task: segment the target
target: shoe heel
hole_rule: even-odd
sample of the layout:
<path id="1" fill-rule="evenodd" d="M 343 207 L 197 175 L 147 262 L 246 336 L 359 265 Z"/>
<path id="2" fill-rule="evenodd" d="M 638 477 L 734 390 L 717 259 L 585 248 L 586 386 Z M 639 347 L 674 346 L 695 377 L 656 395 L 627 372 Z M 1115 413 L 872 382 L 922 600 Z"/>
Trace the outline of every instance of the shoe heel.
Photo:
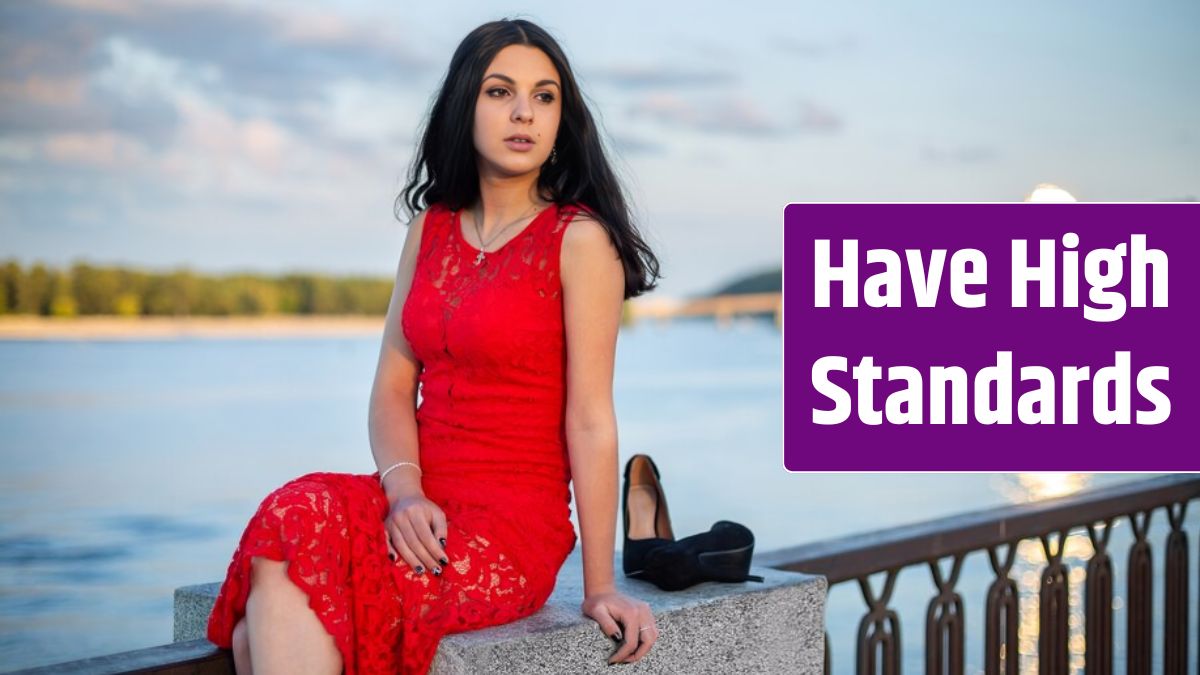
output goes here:
<path id="1" fill-rule="evenodd" d="M 754 545 L 750 544 L 746 546 L 727 550 L 699 553 L 698 557 L 700 565 L 707 575 L 716 581 L 731 582 L 741 582 L 747 577 L 751 563 Z"/>

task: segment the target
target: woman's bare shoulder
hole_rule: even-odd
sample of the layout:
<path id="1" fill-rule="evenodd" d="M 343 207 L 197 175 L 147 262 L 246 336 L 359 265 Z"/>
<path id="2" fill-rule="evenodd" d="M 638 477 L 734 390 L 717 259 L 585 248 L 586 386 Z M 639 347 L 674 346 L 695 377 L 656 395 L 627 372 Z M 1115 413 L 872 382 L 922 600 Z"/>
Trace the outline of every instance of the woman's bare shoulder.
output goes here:
<path id="1" fill-rule="evenodd" d="M 605 226 L 595 215 L 588 211 L 580 209 L 572 218 L 563 236 L 563 251 L 564 257 L 572 257 L 578 255 L 594 255 L 607 251 L 615 251 L 611 238 Z"/>
<path id="2" fill-rule="evenodd" d="M 563 235 L 562 247 L 560 253 L 560 266 L 563 288 L 568 291 L 568 296 L 573 295 L 572 289 L 584 289 L 588 292 L 610 287 L 605 280 L 612 279 L 612 287 L 619 297 L 623 285 L 624 273 L 622 261 L 607 229 L 595 216 L 581 212 L 576 215 Z M 587 299 L 588 304 L 596 304 L 596 298 Z"/>
<path id="3" fill-rule="evenodd" d="M 422 240 L 422 234 L 429 214 L 434 210 L 435 206 L 429 206 L 416 213 L 408 223 L 405 238 L 404 251 L 406 253 L 410 252 L 415 255 L 416 251 L 420 247 Z"/>
<path id="4" fill-rule="evenodd" d="M 423 227 L 429 213 L 434 209 L 434 205 L 430 205 L 416 213 L 408 223 L 409 229 L 420 232 Z"/>

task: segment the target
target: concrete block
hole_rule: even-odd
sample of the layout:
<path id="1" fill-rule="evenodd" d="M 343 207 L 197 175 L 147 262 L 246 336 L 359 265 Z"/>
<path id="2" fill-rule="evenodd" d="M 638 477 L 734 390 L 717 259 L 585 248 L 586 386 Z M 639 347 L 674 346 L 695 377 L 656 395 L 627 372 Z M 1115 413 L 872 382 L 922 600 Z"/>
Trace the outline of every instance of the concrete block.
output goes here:
<path id="1" fill-rule="evenodd" d="M 679 592 L 665 592 L 648 583 L 622 577 L 619 555 L 615 563 L 620 591 L 650 603 L 661 633 L 653 649 L 637 664 L 621 664 L 622 671 L 641 673 L 821 673 L 823 664 L 824 615 L 827 584 L 823 577 L 754 567 L 752 573 L 764 576 L 764 583 L 749 582 L 733 584 L 709 582 Z M 606 661 L 616 648 L 593 621 L 580 613 L 583 584 L 580 551 L 576 550 L 561 569 L 555 590 L 545 606 L 534 615 L 510 624 L 444 636 L 431 670 L 431 675 L 510 674 L 612 673 Z M 179 588 L 175 595 L 175 640 L 204 638 L 206 622 L 219 586 L 214 583 Z"/>

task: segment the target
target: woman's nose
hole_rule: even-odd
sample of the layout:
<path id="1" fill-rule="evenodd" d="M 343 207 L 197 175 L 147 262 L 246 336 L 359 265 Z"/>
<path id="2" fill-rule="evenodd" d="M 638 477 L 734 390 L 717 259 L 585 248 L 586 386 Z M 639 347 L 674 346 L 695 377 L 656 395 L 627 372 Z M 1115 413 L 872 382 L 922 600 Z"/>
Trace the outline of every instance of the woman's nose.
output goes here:
<path id="1" fill-rule="evenodd" d="M 512 114 L 512 120 L 520 122 L 528 122 L 532 120 L 533 116 L 533 109 L 529 102 L 523 99 L 518 98 L 515 103 Z"/>

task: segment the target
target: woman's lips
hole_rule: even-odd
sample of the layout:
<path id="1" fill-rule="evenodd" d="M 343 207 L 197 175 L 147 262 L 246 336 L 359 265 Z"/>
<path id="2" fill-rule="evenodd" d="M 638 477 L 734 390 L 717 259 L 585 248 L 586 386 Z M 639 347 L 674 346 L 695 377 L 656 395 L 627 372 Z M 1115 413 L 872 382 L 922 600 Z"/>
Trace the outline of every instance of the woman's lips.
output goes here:
<path id="1" fill-rule="evenodd" d="M 528 152 L 533 148 L 534 144 L 532 141 L 528 141 L 517 139 L 510 139 L 512 138 L 504 140 L 505 144 L 509 149 L 520 152 Z"/>

